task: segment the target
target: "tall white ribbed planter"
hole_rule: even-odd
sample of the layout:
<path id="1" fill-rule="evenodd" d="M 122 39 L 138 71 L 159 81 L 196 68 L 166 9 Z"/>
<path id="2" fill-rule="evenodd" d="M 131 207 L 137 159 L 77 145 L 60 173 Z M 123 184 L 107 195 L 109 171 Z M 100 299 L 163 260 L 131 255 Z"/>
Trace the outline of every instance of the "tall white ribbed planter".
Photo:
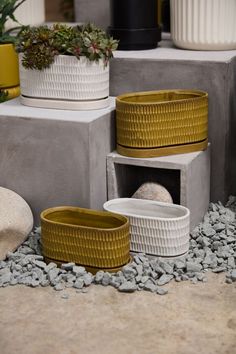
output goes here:
<path id="1" fill-rule="evenodd" d="M 142 199 L 128 198 L 117 198 L 104 203 L 103 208 L 108 211 L 124 215 L 128 217 L 130 222 L 131 240 L 131 250 L 135 252 L 142 252 L 153 255 L 168 257 L 174 257 L 187 253 L 189 248 L 190 218 L 190 211 L 185 207 L 178 205 Z"/>
<path id="2" fill-rule="evenodd" d="M 20 54 L 20 75 L 21 99 L 22 103 L 26 105 L 38 107 L 50 108 L 79 110 L 84 109 L 86 110 L 103 108 L 108 106 L 109 102 L 108 98 L 109 94 L 109 64 L 105 67 L 103 60 L 95 61 L 89 61 L 86 57 L 82 57 L 78 60 L 75 56 L 60 55 L 55 58 L 55 61 L 49 68 L 41 70 L 32 70 L 24 68 L 22 64 L 22 54 Z"/>
<path id="3" fill-rule="evenodd" d="M 236 0 L 171 0 L 171 34 L 175 45 L 181 48 L 197 50 L 229 50 L 236 49 Z"/>
<path id="4" fill-rule="evenodd" d="M 45 0 L 26 0 L 24 3 L 17 8 L 14 14 L 17 20 L 23 25 L 37 25 L 42 24 L 45 20 Z M 17 26 L 17 24 L 10 20 L 7 23 L 6 27 L 9 28 Z"/>

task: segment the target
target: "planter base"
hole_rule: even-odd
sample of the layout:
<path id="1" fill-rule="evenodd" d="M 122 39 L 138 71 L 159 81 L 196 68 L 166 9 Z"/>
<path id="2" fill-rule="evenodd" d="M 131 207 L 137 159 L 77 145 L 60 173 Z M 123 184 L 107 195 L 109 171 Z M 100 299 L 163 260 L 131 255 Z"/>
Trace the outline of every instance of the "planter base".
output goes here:
<path id="1" fill-rule="evenodd" d="M 157 47 L 159 41 L 161 41 L 161 31 L 159 27 L 154 28 L 134 29 L 128 29 L 116 28 L 108 27 L 108 31 L 111 36 L 119 40 L 118 50 L 143 50 L 152 49 Z"/>
<path id="2" fill-rule="evenodd" d="M 147 253 L 145 253 L 147 257 L 151 260 L 152 259 L 158 259 L 156 258 L 161 259 L 167 261 L 185 259 L 185 258 L 188 254 L 188 251 L 184 253 L 179 255 L 173 256 L 160 256 Z M 131 251 L 131 256 L 139 255 L 141 253 L 139 252 Z"/>
<path id="3" fill-rule="evenodd" d="M 4 91 L 7 92 L 8 92 L 8 96 L 7 99 L 12 99 L 18 97 L 20 94 L 20 86 L 15 86 L 17 87 L 5 88 L 4 87 Z"/>
<path id="4" fill-rule="evenodd" d="M 197 43 L 189 42 L 181 40 L 173 39 L 173 41 L 176 47 L 189 50 L 208 51 L 220 51 L 235 50 L 236 48 L 236 42 L 226 43 L 217 43 L 219 44 L 211 43 Z"/>
<path id="5" fill-rule="evenodd" d="M 46 99 L 34 98 L 28 97 L 21 95 L 20 98 L 22 104 L 28 106 L 42 108 L 56 109 L 69 110 L 91 110 L 102 109 L 108 107 L 110 103 L 109 97 L 103 98 L 105 99 L 86 101 L 74 101 Z"/>
<path id="6" fill-rule="evenodd" d="M 130 157 L 141 158 L 145 158 L 158 157 L 170 155 L 181 154 L 204 150 L 207 148 L 208 143 L 208 139 L 202 140 L 204 141 L 188 144 L 161 147 L 146 149 L 140 149 L 125 147 L 118 144 L 117 145 L 117 152 L 121 155 Z"/>
<path id="7" fill-rule="evenodd" d="M 84 266 L 87 272 L 91 272 L 92 274 L 96 274 L 99 270 L 103 270 L 103 271 L 111 273 L 115 273 L 121 270 L 123 267 L 124 266 L 132 261 L 133 257 L 131 255 L 129 262 L 119 267 L 113 268 L 101 268 L 91 267 L 84 265 L 79 264 L 75 263 L 80 266 Z M 56 260 L 46 257 L 44 257 L 44 259 L 47 264 L 51 262 L 55 263 L 56 264 L 60 267 L 62 263 L 67 263 L 67 261 L 64 261 L 66 262 Z"/>

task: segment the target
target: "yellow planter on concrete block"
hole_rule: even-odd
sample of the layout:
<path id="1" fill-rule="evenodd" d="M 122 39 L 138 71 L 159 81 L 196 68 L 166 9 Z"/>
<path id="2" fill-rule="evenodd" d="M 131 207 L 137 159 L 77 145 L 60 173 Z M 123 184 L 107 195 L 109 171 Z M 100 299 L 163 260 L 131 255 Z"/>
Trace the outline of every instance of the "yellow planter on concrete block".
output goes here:
<path id="1" fill-rule="evenodd" d="M 126 156 L 143 158 L 148 157 L 155 157 L 203 150 L 207 147 L 208 137 L 208 93 L 194 90 L 163 90 L 159 91 L 140 92 L 125 94 L 117 97 L 116 102 L 117 147 L 118 153 Z"/>

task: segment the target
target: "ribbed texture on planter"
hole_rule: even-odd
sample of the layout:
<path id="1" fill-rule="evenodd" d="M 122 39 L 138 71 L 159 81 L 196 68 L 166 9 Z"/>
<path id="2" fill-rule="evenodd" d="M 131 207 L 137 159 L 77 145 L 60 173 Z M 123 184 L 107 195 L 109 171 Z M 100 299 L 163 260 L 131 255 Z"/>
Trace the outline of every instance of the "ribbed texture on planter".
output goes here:
<path id="1" fill-rule="evenodd" d="M 177 205 L 147 200 L 128 198 L 121 198 L 107 201 L 103 207 L 106 210 L 125 215 L 129 218 L 131 230 L 131 250 L 137 252 L 142 252 L 153 255 L 164 256 L 177 256 L 185 253 L 189 250 L 190 214 L 187 208 Z"/>
<path id="2" fill-rule="evenodd" d="M 44 0 L 27 0 L 21 5 L 17 8 L 14 14 L 17 20 L 23 25 L 37 25 L 42 24 L 45 20 L 45 4 Z M 6 28 L 14 27 L 18 25 L 13 21 L 9 20 L 7 23 Z"/>
<path id="3" fill-rule="evenodd" d="M 188 152 L 188 149 L 193 148 L 193 151 L 204 149 L 207 145 L 208 127 L 208 97 L 207 93 L 199 91 L 173 90 L 167 91 L 155 91 L 125 94 L 117 97 L 116 102 L 117 147 L 118 152 L 124 155 L 138 157 L 148 157 L 166 155 L 173 153 L 177 153 Z M 193 146 L 194 143 L 200 143 L 200 145 Z"/>
<path id="4" fill-rule="evenodd" d="M 181 48 L 201 50 L 225 50 L 236 49 L 236 0 L 171 0 L 171 30 L 172 38 L 176 46 Z"/>
<path id="5" fill-rule="evenodd" d="M 105 212 L 73 207 L 57 207 L 45 210 L 41 214 L 42 240 L 43 254 L 46 258 L 61 262 L 74 262 L 89 268 L 104 269 L 108 270 L 121 267 L 130 261 L 129 250 L 130 246 L 129 223 L 127 218 L 123 216 Z"/>
<path id="6" fill-rule="evenodd" d="M 48 68 L 41 71 L 35 70 L 25 69 L 21 62 L 22 54 L 20 54 L 20 75 L 21 93 L 25 96 L 37 98 L 47 98 L 62 100 L 78 100 L 76 101 L 102 99 L 109 96 L 109 63 L 105 68 L 103 61 L 96 62 L 92 62 L 82 56 L 79 61 L 76 57 L 71 56 L 61 55 L 57 56 L 54 63 Z"/>

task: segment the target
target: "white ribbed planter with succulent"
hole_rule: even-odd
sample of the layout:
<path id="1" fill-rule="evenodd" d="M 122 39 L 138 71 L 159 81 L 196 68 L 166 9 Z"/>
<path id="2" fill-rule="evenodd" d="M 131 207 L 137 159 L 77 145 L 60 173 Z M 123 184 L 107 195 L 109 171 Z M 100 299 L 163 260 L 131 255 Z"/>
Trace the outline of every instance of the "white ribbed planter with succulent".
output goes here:
<path id="1" fill-rule="evenodd" d="M 175 45 L 180 48 L 196 50 L 229 50 L 236 49 L 236 0 L 171 0 L 171 34 Z"/>
<path id="2" fill-rule="evenodd" d="M 84 109 L 89 109 L 89 107 L 96 109 L 105 107 L 108 103 L 109 89 L 109 63 L 105 67 L 102 60 L 93 63 L 83 56 L 80 60 L 72 56 L 60 55 L 55 58 L 55 62 L 48 68 L 41 70 L 27 70 L 22 64 L 22 54 L 20 54 L 20 72 L 21 98 L 23 103 L 32 103 L 44 105 L 44 107 L 55 106 L 55 108 Z M 34 102 L 31 98 L 38 99 Z M 45 98 L 51 100 L 46 102 Z"/>
<path id="3" fill-rule="evenodd" d="M 55 25 L 51 28 L 43 26 L 36 29 L 27 29 L 21 34 L 17 48 L 20 54 L 20 70 L 21 102 L 26 105 L 47 108 L 81 110 L 85 110 L 105 108 L 109 105 L 109 60 L 112 55 L 112 51 L 116 48 L 117 44 L 101 30 L 93 26 L 89 25 L 75 27 L 71 27 L 64 25 Z"/>
<path id="4" fill-rule="evenodd" d="M 25 25 L 38 25 L 42 24 L 45 20 L 45 0 L 26 0 L 22 5 L 17 8 L 14 14 L 20 24 Z M 16 26 L 15 22 L 11 20 L 7 20 L 6 28 L 11 28 Z"/>

